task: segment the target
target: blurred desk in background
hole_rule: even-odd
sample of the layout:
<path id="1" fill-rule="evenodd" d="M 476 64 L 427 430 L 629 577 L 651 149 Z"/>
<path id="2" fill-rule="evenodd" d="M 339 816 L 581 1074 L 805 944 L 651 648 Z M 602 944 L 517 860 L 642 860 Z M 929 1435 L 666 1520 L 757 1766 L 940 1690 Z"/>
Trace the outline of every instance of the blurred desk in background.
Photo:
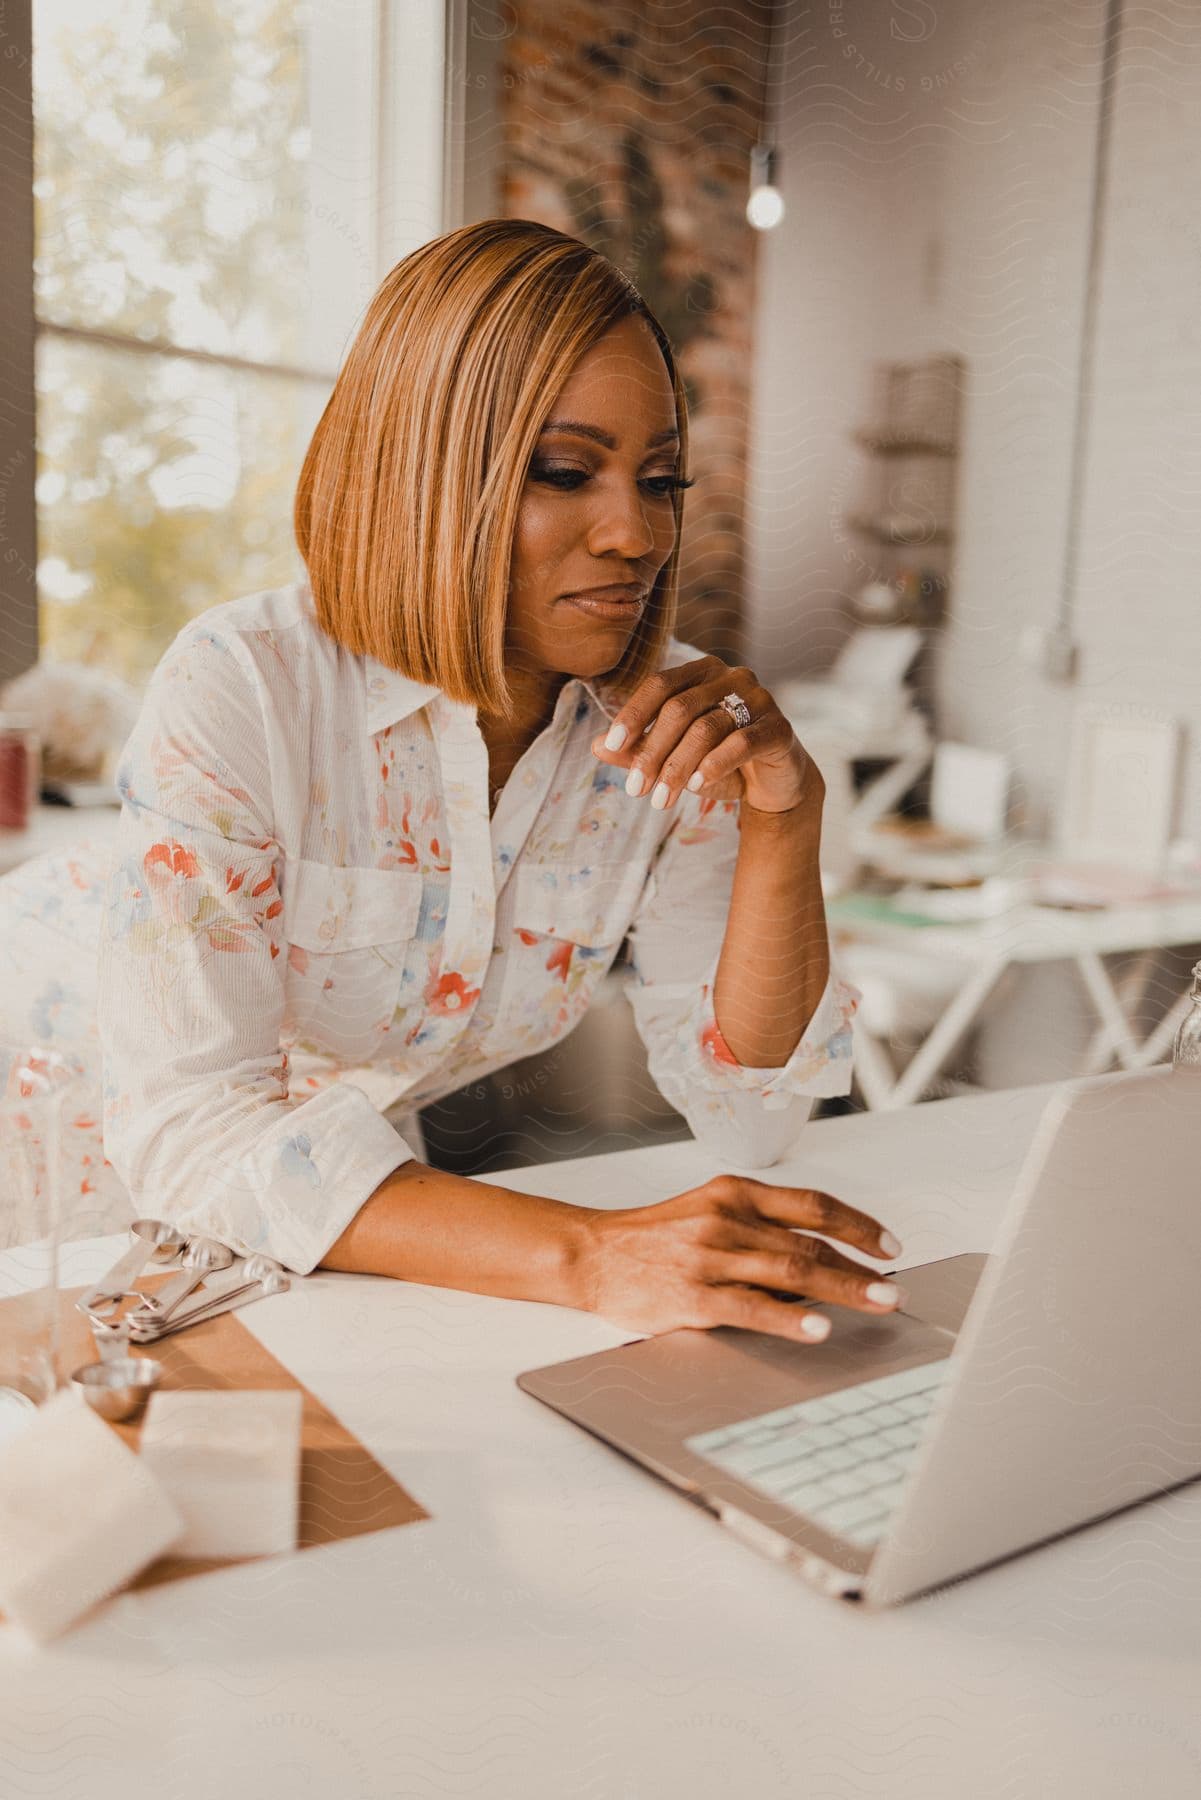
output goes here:
<path id="1" fill-rule="evenodd" d="M 847 975 L 865 994 L 855 1028 L 855 1076 L 867 1107 L 887 1111 L 919 1101 L 979 1014 L 1002 975 L 1013 966 L 1064 961 L 1075 967 L 1100 1021 L 1077 1073 L 1096 1073 L 1116 1062 L 1123 1070 L 1151 1066 L 1167 1053 L 1187 1003 L 1186 995 L 1140 1040 L 1131 1022 L 1161 949 L 1201 943 L 1201 892 L 1083 910 L 1039 904 L 1020 898 L 989 916 L 953 923 L 922 912 L 913 889 L 896 896 L 851 893 L 826 903 L 832 942 Z M 931 1003 L 931 1022 L 913 1057 L 898 1075 L 888 1053 L 887 983 L 910 984 Z M 1119 984 L 1114 982 L 1103 958 L 1133 952 L 1137 960 Z M 935 910 L 946 898 L 934 893 L 928 903 Z"/>
<path id="2" fill-rule="evenodd" d="M 69 851 L 77 843 L 89 842 L 115 846 L 120 813 L 119 806 L 78 807 L 41 805 L 33 810 L 29 827 L 25 831 L 0 830 L 0 876 L 28 861 L 44 854 Z"/>

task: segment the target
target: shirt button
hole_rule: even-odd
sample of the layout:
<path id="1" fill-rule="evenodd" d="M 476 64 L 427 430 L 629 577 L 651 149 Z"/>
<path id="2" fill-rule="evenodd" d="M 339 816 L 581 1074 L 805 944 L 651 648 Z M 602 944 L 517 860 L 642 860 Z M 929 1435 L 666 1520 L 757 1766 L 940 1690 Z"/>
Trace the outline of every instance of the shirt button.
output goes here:
<path id="1" fill-rule="evenodd" d="M 494 943 L 492 947 L 492 953 L 498 955 L 503 953 L 501 943 Z"/>

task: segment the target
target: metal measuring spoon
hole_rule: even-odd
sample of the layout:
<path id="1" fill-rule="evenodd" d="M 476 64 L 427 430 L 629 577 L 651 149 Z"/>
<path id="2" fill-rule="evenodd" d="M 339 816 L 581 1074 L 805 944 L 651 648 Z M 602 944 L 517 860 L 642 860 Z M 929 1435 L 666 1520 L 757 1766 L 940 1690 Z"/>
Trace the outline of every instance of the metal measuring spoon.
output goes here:
<path id="1" fill-rule="evenodd" d="M 128 1292 L 133 1281 L 143 1270 L 148 1261 L 167 1262 L 185 1247 L 186 1239 L 177 1227 L 158 1220 L 138 1219 L 130 1226 L 136 1240 L 98 1282 L 79 1297 L 75 1304 L 81 1312 L 94 1313 L 99 1304 L 118 1305 Z"/>
<path id="2" fill-rule="evenodd" d="M 128 1316 L 107 1318 L 93 1312 L 88 1315 L 99 1360 L 106 1362 L 126 1358 L 129 1354 L 129 1345 L 133 1335 Z"/>
<path id="3" fill-rule="evenodd" d="M 146 1296 L 130 1317 L 164 1319 L 210 1274 L 227 1268 L 234 1262 L 234 1253 L 229 1247 L 213 1239 L 196 1236 L 188 1241 L 181 1255 L 182 1269 L 155 1294 Z"/>
<path id="4" fill-rule="evenodd" d="M 160 1322 L 150 1318 L 132 1319 L 130 1333 L 133 1342 L 148 1343 L 264 1297 L 288 1291 L 290 1283 L 281 1266 L 264 1257 L 254 1256 L 247 1260 L 235 1283 L 215 1291 L 210 1297 L 203 1297 L 193 1306 L 177 1311 L 169 1318 Z"/>
<path id="5" fill-rule="evenodd" d="M 220 1304 L 257 1288 L 259 1284 L 254 1277 L 248 1279 L 243 1267 L 238 1267 L 222 1282 L 208 1282 L 200 1293 L 194 1296 L 190 1304 L 182 1303 L 172 1310 L 169 1318 L 145 1306 L 132 1310 L 123 1321 L 129 1336 L 137 1343 L 147 1343 L 163 1333 L 169 1324 L 173 1326 L 188 1322 L 211 1306 Z"/>

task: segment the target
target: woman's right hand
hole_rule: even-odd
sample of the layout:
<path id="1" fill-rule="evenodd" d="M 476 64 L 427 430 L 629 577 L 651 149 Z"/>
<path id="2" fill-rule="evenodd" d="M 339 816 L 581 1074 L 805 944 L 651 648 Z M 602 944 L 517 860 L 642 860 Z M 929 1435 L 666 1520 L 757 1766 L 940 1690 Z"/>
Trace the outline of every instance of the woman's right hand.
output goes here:
<path id="1" fill-rule="evenodd" d="M 578 1266 L 583 1307 L 625 1327 L 652 1335 L 683 1327 L 737 1326 L 813 1344 L 829 1335 L 830 1320 L 778 1295 L 794 1294 L 879 1316 L 895 1311 L 905 1298 L 904 1291 L 824 1241 L 831 1237 L 873 1258 L 892 1260 L 900 1253 L 900 1243 L 873 1218 L 821 1192 L 770 1184 L 725 1173 L 665 1202 L 631 1209 L 587 1211 Z"/>

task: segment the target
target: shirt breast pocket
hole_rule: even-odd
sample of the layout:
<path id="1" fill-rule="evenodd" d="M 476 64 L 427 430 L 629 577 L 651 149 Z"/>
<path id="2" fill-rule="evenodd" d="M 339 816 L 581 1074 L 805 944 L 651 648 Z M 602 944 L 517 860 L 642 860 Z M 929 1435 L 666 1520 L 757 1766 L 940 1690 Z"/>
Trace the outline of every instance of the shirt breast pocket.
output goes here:
<path id="1" fill-rule="evenodd" d="M 617 948 L 625 934 L 647 876 L 641 864 L 622 862 L 596 862 L 573 867 L 556 864 L 521 864 L 516 871 L 514 926 L 520 931 L 543 935 L 598 951 L 610 946 Z"/>
<path id="2" fill-rule="evenodd" d="M 351 1064 L 368 1060 L 393 1020 L 408 952 L 417 930 L 422 894 L 422 877 L 414 871 L 332 866 L 295 858 L 286 864 L 283 890 L 288 957 L 285 1027 L 300 1047 L 319 1051 Z"/>

